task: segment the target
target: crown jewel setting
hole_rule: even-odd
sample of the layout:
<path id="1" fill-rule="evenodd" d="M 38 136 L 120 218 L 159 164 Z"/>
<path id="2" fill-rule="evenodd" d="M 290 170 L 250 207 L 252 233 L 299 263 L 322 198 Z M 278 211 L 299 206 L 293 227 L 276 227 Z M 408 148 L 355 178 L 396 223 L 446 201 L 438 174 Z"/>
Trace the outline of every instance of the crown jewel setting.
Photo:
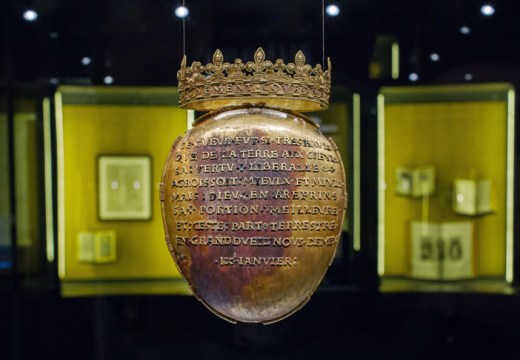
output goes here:
<path id="1" fill-rule="evenodd" d="M 203 65 L 199 62 L 193 62 L 191 66 L 187 66 L 186 55 L 182 60 L 180 69 L 177 73 L 181 107 L 202 111 L 216 110 L 224 106 L 228 106 L 248 104 L 261 104 L 288 109 L 301 112 L 327 110 L 330 93 L 330 84 L 331 62 L 327 59 L 328 69 L 324 71 L 319 63 L 314 68 L 310 65 L 305 63 L 305 57 L 301 50 L 297 52 L 294 63 L 284 63 L 282 59 L 278 59 L 274 62 L 265 59 L 265 53 L 262 48 L 258 48 L 254 55 L 253 61 L 244 62 L 240 59 L 236 59 L 233 63 L 224 62 L 224 56 L 220 50 L 216 50 L 211 63 Z"/>

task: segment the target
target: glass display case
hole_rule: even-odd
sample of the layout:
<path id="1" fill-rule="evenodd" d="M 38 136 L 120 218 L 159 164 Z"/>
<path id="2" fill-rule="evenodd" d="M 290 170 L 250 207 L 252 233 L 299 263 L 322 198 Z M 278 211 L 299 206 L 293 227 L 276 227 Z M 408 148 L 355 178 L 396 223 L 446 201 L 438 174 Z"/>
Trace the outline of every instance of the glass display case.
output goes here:
<path id="1" fill-rule="evenodd" d="M 338 147 L 346 172 L 348 200 L 348 205 L 343 226 L 342 240 L 338 246 L 335 259 L 326 276 L 326 280 L 330 280 L 335 283 L 348 284 L 353 284 L 353 269 L 356 253 L 361 249 L 360 214 L 361 195 L 360 188 L 360 168 L 361 164 L 360 157 L 360 95 L 341 86 L 332 88 L 328 111 L 306 114 L 319 125 L 324 137 L 331 138 Z"/>
<path id="2" fill-rule="evenodd" d="M 54 278 L 53 263 L 53 258 L 48 256 L 46 249 L 46 238 L 45 193 L 43 123 L 41 96 L 43 90 L 41 86 L 20 84 L 13 89 L 10 109 L 7 113 L 7 142 L 6 152 L 2 152 L 3 161 L 7 161 L 7 171 L 2 173 L 2 186 L 6 191 L 3 195 L 7 200 L 2 202 L 2 212 L 10 210 L 10 215 L 5 215 L 9 222 L 7 230 L 3 229 L 2 238 L 5 234 L 4 248 L 8 241 L 12 250 L 9 261 L 16 276 L 16 282 L 21 288 L 32 289 L 40 289 L 52 287 Z"/>
<path id="3" fill-rule="evenodd" d="M 514 88 L 508 84 L 477 84 L 473 85 L 447 86 L 386 87 L 381 89 L 378 99 L 378 184 L 378 272 L 381 277 L 381 291 L 418 289 L 447 291 L 456 290 L 508 292 L 513 275 Z"/>
<path id="4" fill-rule="evenodd" d="M 187 112 L 177 107 L 178 95 L 176 88 L 92 87 L 60 86 L 55 95 L 55 118 L 57 174 L 57 240 L 58 270 L 63 296 L 105 294 L 188 293 L 187 286 L 181 278 L 166 248 L 162 223 L 159 196 L 159 185 L 164 161 L 175 138 L 187 130 Z"/>
<path id="5" fill-rule="evenodd" d="M 10 149 L 10 138 L 9 136 L 10 130 L 6 100 L 2 95 L 0 103 L 0 274 L 9 272 L 12 267 L 12 246 L 11 225 L 12 221 L 11 216 L 11 201 L 10 197 L 11 181 L 10 158 L 9 159 Z"/>

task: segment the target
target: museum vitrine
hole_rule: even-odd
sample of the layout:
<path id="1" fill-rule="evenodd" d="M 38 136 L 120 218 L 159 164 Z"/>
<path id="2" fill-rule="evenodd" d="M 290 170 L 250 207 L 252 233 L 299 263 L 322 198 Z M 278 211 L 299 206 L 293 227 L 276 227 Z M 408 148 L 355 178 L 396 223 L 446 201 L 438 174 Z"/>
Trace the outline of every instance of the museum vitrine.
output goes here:
<path id="1" fill-rule="evenodd" d="M 5 96 L 1 96 L 0 101 L 0 274 L 10 271 L 12 267 L 11 226 L 11 202 L 10 195 L 11 181 L 10 160 L 9 156 L 10 152 L 10 139 L 9 135 L 10 131 L 8 116 L 7 102 Z"/>
<path id="2" fill-rule="evenodd" d="M 2 154 L 1 184 L 2 188 L 2 240 L 3 266 L 14 270 L 17 284 L 24 288 L 39 288 L 49 286 L 52 282 L 53 270 L 52 263 L 53 259 L 48 254 L 45 232 L 46 226 L 44 188 L 45 188 L 43 138 L 43 119 L 41 101 L 41 88 L 35 85 L 17 84 L 10 95 L 10 105 L 1 121 L 2 125 Z"/>
<path id="3" fill-rule="evenodd" d="M 348 200 L 348 206 L 343 224 L 343 237 L 337 248 L 335 259 L 328 272 L 325 279 L 336 283 L 349 284 L 353 282 L 353 265 L 356 253 L 361 249 L 360 213 L 361 195 L 360 186 L 361 177 L 360 144 L 360 95 L 342 87 L 333 87 L 328 110 L 324 112 L 308 113 L 309 117 L 318 124 L 323 135 L 332 139 L 338 147 L 346 172 Z"/>
<path id="4" fill-rule="evenodd" d="M 84 87 L 60 86 L 55 95 L 55 111 L 57 186 L 57 237 L 58 271 L 63 295 L 70 296 L 94 294 L 171 293 L 187 293 L 187 287 L 174 266 L 165 245 L 159 202 L 159 186 L 163 164 L 174 139 L 187 130 L 187 112 L 178 107 L 178 93 L 175 88 L 113 87 Z"/>
<path id="5" fill-rule="evenodd" d="M 37 287 L 46 286 L 47 282 L 52 276 L 52 266 L 47 256 L 46 249 L 44 199 L 44 167 L 41 99 L 40 95 L 41 89 L 35 85 L 19 84 L 13 88 L 8 97 L 2 92 L 0 107 L 0 273 L 16 273 L 16 283 L 24 287 Z"/>
<path id="6" fill-rule="evenodd" d="M 514 88 L 508 84 L 475 84 L 470 85 L 394 87 L 382 87 L 378 100 L 378 272 L 381 277 L 381 291 L 411 290 L 454 291 L 460 290 L 509 292 L 513 276 Z"/>
<path id="7" fill-rule="evenodd" d="M 178 94 L 176 88 L 161 88 L 60 86 L 53 99 L 54 111 L 50 117 L 56 133 L 56 248 L 58 273 L 61 285 L 61 291 L 64 296 L 76 296 L 98 294 L 189 294 L 187 285 L 180 277 L 165 246 L 160 213 L 159 189 L 162 167 L 173 142 L 178 135 L 183 135 L 189 125 L 190 114 L 178 107 Z M 355 165 L 351 152 L 353 132 L 359 131 L 358 96 L 341 89 L 333 95 L 329 112 L 310 114 L 320 125 L 324 134 L 335 140 L 345 161 L 348 175 L 349 192 L 353 191 L 356 182 L 350 178 Z M 331 278 L 344 282 L 348 276 L 345 272 L 353 244 L 349 239 L 356 222 L 353 213 L 346 223 L 344 241 L 330 272 Z M 350 206 L 357 200 L 352 196 Z"/>

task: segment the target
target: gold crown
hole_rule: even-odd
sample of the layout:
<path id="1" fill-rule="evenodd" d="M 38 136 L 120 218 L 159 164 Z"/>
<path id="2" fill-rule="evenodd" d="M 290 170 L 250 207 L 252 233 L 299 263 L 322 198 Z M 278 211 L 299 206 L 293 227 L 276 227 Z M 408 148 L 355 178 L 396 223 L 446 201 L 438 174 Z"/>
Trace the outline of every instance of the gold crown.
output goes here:
<path id="1" fill-rule="evenodd" d="M 259 104 L 288 109 L 301 112 L 327 110 L 330 92 L 330 83 L 331 61 L 327 59 L 329 69 L 324 72 L 320 63 L 314 67 L 305 63 L 305 57 L 302 51 L 298 51 L 295 57 L 295 62 L 286 64 L 280 58 L 274 62 L 265 59 L 265 53 L 262 48 L 258 48 L 254 55 L 254 60 L 244 63 L 241 59 L 237 59 L 232 63 L 225 62 L 221 50 L 216 50 L 213 56 L 213 62 L 204 66 L 199 62 L 193 62 L 191 66 L 186 66 L 186 55 L 182 59 L 181 68 L 177 73 L 181 107 L 202 111 L 216 110 L 224 106 L 242 105 L 247 103 Z"/>

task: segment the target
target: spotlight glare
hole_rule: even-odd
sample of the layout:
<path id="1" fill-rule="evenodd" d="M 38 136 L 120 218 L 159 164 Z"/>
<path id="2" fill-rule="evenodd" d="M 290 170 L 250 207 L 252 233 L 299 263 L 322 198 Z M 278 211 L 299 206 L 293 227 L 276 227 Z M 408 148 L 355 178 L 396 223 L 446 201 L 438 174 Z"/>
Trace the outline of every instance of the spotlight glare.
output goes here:
<path id="1" fill-rule="evenodd" d="M 113 83 L 114 82 L 114 78 L 112 76 L 108 75 L 106 76 L 105 76 L 103 80 L 105 84 L 109 85 Z"/>
<path id="2" fill-rule="evenodd" d="M 86 65 L 84 66 L 90 65 L 92 60 L 91 59 L 90 57 L 83 57 L 81 61 L 82 65 Z"/>
<path id="3" fill-rule="evenodd" d="M 38 17 L 38 13 L 34 10 L 32 9 L 28 9 L 23 13 L 23 17 L 26 21 L 31 22 L 35 21 Z"/>
<path id="4" fill-rule="evenodd" d="M 180 6 L 175 9 L 175 15 L 180 18 L 184 18 L 188 16 L 189 12 L 188 8 L 184 6 Z"/>
<path id="5" fill-rule="evenodd" d="M 460 29 L 460 33 L 466 35 L 471 33 L 471 29 L 467 26 L 461 26 Z"/>
<path id="6" fill-rule="evenodd" d="M 492 5 L 486 4 L 487 5 L 483 5 L 480 10 L 483 15 L 486 16 L 491 16 L 495 13 L 495 9 Z"/>
<path id="7" fill-rule="evenodd" d="M 416 73 L 410 73 L 408 77 L 410 81 L 415 82 L 419 79 L 419 75 Z"/>
<path id="8" fill-rule="evenodd" d="M 327 15 L 331 16 L 335 16 L 339 15 L 340 11 L 339 7 L 337 5 L 331 4 L 326 7 L 326 11 Z"/>
<path id="9" fill-rule="evenodd" d="M 430 54 L 430 60 L 434 62 L 436 62 L 440 60 L 440 57 L 438 53 L 434 53 Z"/>

